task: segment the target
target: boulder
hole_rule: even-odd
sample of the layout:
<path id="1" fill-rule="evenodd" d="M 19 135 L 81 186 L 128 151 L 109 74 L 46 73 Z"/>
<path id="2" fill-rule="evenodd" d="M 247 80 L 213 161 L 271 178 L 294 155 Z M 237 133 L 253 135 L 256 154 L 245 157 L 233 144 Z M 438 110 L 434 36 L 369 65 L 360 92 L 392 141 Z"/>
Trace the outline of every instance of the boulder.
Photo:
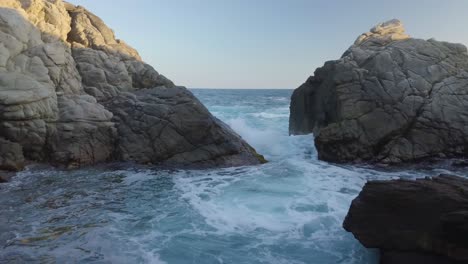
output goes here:
<path id="1" fill-rule="evenodd" d="M 179 87 L 143 61 L 137 51 L 115 37 L 114 32 L 98 17 L 87 10 L 59 0 L 5 0 L 0 2 L 0 140 L 0 169 L 21 169 L 25 160 L 41 162 L 74 168 L 109 161 L 131 161 L 139 163 L 166 164 L 173 166 L 226 166 L 260 164 L 263 158 L 233 131 L 209 113 L 207 109 L 184 87 Z"/>
<path id="2" fill-rule="evenodd" d="M 352 203 L 343 225 L 346 230 L 352 233 L 365 247 L 382 249 L 381 263 L 468 263 L 468 179 L 449 175 L 441 175 L 437 177 L 412 180 L 373 181 L 367 183 L 360 194 Z"/>
<path id="3" fill-rule="evenodd" d="M 366 162 L 389 163 L 413 162 L 423 159 L 453 157 L 464 157 L 468 152 L 468 88 L 468 56 L 466 46 L 432 40 L 413 39 L 406 35 L 402 23 L 396 19 L 380 24 L 358 38 L 339 60 L 326 62 L 324 66 L 318 69 L 302 86 L 295 90 L 292 96 L 290 122 L 290 134 L 314 133 L 319 159 L 336 162 Z"/>

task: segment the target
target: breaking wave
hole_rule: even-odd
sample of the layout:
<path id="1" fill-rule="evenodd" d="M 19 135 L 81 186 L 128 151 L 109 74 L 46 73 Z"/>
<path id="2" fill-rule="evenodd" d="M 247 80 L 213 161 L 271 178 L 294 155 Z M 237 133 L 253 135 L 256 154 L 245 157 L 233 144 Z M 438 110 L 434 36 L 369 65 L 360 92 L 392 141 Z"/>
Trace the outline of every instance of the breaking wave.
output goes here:
<path id="1" fill-rule="evenodd" d="M 311 136 L 288 136 L 288 111 L 290 90 L 227 90 L 195 90 L 194 92 L 216 116 L 227 123 L 271 162 L 261 166 L 195 171 L 167 171 L 141 167 L 132 167 L 122 164 L 115 168 L 102 168 L 84 169 L 71 172 L 47 168 L 33 169 L 23 172 L 10 183 L 0 186 L 0 263 L 22 262 L 137 263 L 294 263 L 378 263 L 377 252 L 365 248 L 340 226 L 351 203 L 368 179 L 388 179 L 398 177 L 419 177 L 440 171 L 379 171 L 364 167 L 338 166 L 319 161 Z"/>

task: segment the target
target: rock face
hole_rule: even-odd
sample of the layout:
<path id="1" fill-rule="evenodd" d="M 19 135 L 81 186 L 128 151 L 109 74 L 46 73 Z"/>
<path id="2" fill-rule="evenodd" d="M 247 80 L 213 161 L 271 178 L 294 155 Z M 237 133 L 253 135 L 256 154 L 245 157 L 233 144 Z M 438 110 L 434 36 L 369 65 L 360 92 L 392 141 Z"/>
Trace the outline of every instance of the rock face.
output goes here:
<path id="1" fill-rule="evenodd" d="M 4 139 L 0 138 L 0 170 L 13 171 L 18 171 L 23 169 L 25 160 L 23 154 L 21 145 L 8 141 Z"/>
<path id="2" fill-rule="evenodd" d="M 372 181 L 367 183 L 361 193 L 353 202 L 343 225 L 346 230 L 353 233 L 356 238 L 365 246 L 371 248 L 380 248 L 382 253 L 381 263 L 468 263 L 468 179 L 447 175 L 441 175 L 437 177 L 414 180 Z"/>
<path id="3" fill-rule="evenodd" d="M 314 75 L 295 91 L 292 97 L 290 123 L 290 134 L 314 133 L 316 145 L 320 159 L 337 162 L 370 162 L 389 163 L 410 162 L 426 158 L 437 157 L 465 156 L 468 152 L 468 56 L 466 46 L 431 40 L 414 39 L 405 34 L 402 23 L 396 19 L 374 27 L 371 32 L 361 35 L 339 60 L 326 62 L 324 66 L 316 70 Z"/>
<path id="4" fill-rule="evenodd" d="M 210 115 L 208 111 L 187 89 L 179 87 L 167 88 L 163 86 L 149 90 L 139 90 L 132 93 L 121 93 L 105 103 L 105 106 L 113 112 L 117 128 L 120 134 L 116 151 L 118 160 L 135 160 L 146 163 L 156 163 L 162 160 L 169 165 L 221 166 L 237 166 L 253 162 L 263 162 L 261 157 L 226 125 Z"/>
<path id="5" fill-rule="evenodd" d="M 113 31 L 99 18 L 82 7 L 76 7 L 61 0 L 1 0 L 0 6 L 0 168 L 20 170 L 25 160 L 29 160 L 73 167 L 109 161 L 133 161 L 143 163 L 168 164 L 176 166 L 194 165 L 201 166 L 222 166 L 259 164 L 261 156 L 231 130 L 210 114 L 204 106 L 185 88 L 176 86 L 169 80 L 142 61 L 137 51 L 115 37 Z"/>

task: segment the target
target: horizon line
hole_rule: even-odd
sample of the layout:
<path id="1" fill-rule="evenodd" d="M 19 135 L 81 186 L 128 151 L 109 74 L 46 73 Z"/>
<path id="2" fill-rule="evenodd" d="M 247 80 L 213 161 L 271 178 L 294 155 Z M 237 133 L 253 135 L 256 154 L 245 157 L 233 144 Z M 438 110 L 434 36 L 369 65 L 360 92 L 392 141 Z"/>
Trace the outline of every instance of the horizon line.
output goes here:
<path id="1" fill-rule="evenodd" d="M 188 86 L 185 88 L 190 89 L 214 89 L 239 90 L 292 90 L 297 89 L 297 87 L 295 88 L 242 88 L 236 87 L 238 88 L 226 87 L 188 87 Z"/>

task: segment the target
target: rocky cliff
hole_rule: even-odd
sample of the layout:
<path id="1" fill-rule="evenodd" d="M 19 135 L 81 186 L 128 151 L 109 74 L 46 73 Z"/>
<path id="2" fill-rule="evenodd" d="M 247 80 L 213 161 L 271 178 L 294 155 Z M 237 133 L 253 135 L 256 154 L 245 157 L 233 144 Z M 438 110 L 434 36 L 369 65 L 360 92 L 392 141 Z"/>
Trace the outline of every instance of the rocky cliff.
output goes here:
<path id="1" fill-rule="evenodd" d="M 211 115 L 205 107 L 185 88 L 176 86 L 169 80 L 142 61 L 137 51 L 115 37 L 113 31 L 99 18 L 82 7 L 77 7 L 59 0 L 1 0 L 0 8 L 0 169 L 20 170 L 28 160 L 75 167 L 109 161 L 133 161 L 141 163 L 167 164 L 177 166 L 234 166 L 260 163 L 263 159 L 231 129 Z"/>
<path id="2" fill-rule="evenodd" d="M 381 249 L 381 263 L 395 264 L 402 263 L 426 264 L 431 263 L 437 264 L 444 263 L 468 263 L 468 179 L 447 175 L 441 175 L 437 177 L 413 180 L 373 181 L 367 183 L 357 198 L 353 201 L 349 212 L 344 222 L 344 228 L 353 234 L 366 247 Z"/>
<path id="3" fill-rule="evenodd" d="M 361 35 L 339 60 L 326 62 L 324 66 L 316 70 L 314 75 L 295 91 L 292 97 L 290 123 L 290 134 L 314 133 L 316 145 L 320 159 L 337 162 L 369 162 L 392 163 L 407 162 L 434 157 L 466 156 L 468 152 L 468 58 L 466 46 L 432 40 L 413 39 L 406 34 L 401 21 L 393 20 L 378 25 L 369 32 Z"/>

